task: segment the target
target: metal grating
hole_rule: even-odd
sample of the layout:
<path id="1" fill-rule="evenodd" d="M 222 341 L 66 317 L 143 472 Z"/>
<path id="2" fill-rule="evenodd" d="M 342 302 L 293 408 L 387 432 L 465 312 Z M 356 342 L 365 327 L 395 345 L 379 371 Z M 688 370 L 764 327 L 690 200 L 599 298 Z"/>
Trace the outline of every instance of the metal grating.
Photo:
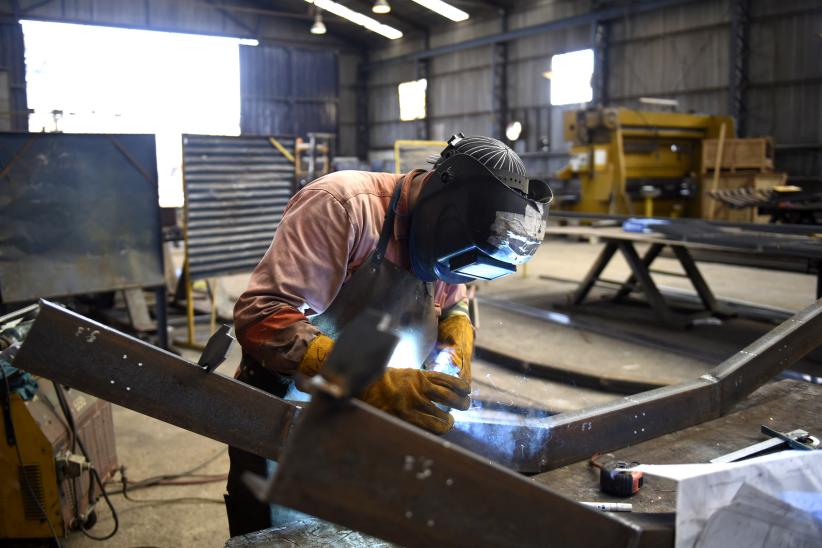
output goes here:
<path id="1" fill-rule="evenodd" d="M 18 477 L 25 519 L 41 521 L 46 518 L 43 510 L 45 507 L 45 498 L 41 470 L 39 465 L 26 465 L 22 466 L 18 466 Z"/>
<path id="2" fill-rule="evenodd" d="M 269 246 L 287 204 L 294 192 L 294 165 L 271 142 L 269 137 L 239 137 L 183 135 L 183 170 L 185 187 L 186 257 L 191 280 L 251 271 L 255 267 Z M 290 151 L 294 151 L 294 138 L 277 138 L 277 142 Z"/>

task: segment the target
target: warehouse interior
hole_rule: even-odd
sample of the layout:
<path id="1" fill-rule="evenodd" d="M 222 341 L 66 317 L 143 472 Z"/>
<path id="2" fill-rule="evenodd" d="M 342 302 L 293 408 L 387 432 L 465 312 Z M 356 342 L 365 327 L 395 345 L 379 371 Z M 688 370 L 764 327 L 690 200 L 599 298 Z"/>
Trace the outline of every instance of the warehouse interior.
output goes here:
<path id="1" fill-rule="evenodd" d="M 229 547 L 307 546 L 808 547 L 822 545 L 822 153 L 822 1 L 803 0 L 0 0 L 0 546 L 182 546 Z"/>

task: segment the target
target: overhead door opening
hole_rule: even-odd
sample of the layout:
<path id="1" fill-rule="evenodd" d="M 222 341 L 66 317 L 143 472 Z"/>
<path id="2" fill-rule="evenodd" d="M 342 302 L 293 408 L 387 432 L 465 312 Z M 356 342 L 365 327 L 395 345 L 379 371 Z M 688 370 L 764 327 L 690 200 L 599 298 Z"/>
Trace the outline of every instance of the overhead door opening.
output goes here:
<path id="1" fill-rule="evenodd" d="M 68 133 L 152 133 L 156 135 L 160 204 L 165 207 L 178 207 L 183 205 L 180 134 L 185 133 L 236 135 L 240 134 L 240 83 L 239 44 L 256 45 L 256 41 L 233 38 L 35 21 L 22 21 L 25 44 L 26 74 L 30 131 L 60 131 Z"/>

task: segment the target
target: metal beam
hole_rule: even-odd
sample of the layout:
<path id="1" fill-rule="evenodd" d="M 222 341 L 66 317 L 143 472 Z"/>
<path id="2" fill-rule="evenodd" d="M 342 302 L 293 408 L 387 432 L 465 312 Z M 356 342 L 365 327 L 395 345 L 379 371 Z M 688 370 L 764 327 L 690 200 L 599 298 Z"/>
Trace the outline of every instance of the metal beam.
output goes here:
<path id="1" fill-rule="evenodd" d="M 492 51 L 492 75 L 493 79 L 492 88 L 492 108 L 494 116 L 494 126 L 493 130 L 497 138 L 501 140 L 506 140 L 505 132 L 508 121 L 508 96 L 507 92 L 508 60 L 508 44 L 503 42 L 494 44 Z M 500 16 L 501 32 L 506 32 L 508 29 L 508 11 L 503 11 Z"/>
<path id="2" fill-rule="evenodd" d="M 299 407 L 219 374 L 208 374 L 196 365 L 45 301 L 41 301 L 40 313 L 14 362 L 15 366 L 167 422 L 263 456 L 277 458 L 290 438 L 291 425 L 300 415 Z M 822 344 L 822 299 L 786 321 L 697 380 L 625 397 L 600 406 L 540 419 L 526 418 L 489 420 L 486 416 L 456 413 L 456 428 L 443 438 L 435 438 L 404 424 L 405 428 L 439 443 L 450 442 L 517 471 L 540 472 L 585 459 L 594 453 L 617 449 L 717 418 L 763 384 Z M 361 410 L 365 405 L 356 403 L 343 409 Z M 380 414 L 381 420 L 400 422 Z M 374 413 L 356 412 L 368 418 Z"/>
<path id="3" fill-rule="evenodd" d="M 358 74 L 356 86 L 356 145 L 357 157 L 362 161 L 367 161 L 370 147 L 369 99 L 369 88 L 368 83 L 370 75 L 365 63 L 361 61 L 357 67 Z M 362 52 L 362 59 L 367 59 L 367 51 Z"/>
<path id="4" fill-rule="evenodd" d="M 223 375 L 205 372 L 202 368 L 181 358 L 46 301 L 41 301 L 39 314 L 14 362 L 17 367 L 174 425 L 268 458 L 278 459 L 300 407 Z"/>
<path id="5" fill-rule="evenodd" d="M 625 397 L 602 405 L 541 419 L 526 419 L 488 423 L 462 416 L 446 439 L 516 470 L 527 472 L 540 472 L 587 459 L 591 454 L 615 450 L 720 417 L 755 390 L 798 361 L 822 344 L 822 300 L 819 300 L 776 327 L 698 379 Z"/>
<path id="6" fill-rule="evenodd" d="M 750 49 L 749 45 L 751 17 L 751 0 L 731 0 L 731 22 L 729 51 L 728 112 L 736 121 L 737 134 L 741 137 L 747 136 L 747 90 L 749 81 L 748 72 Z"/>
<path id="7" fill-rule="evenodd" d="M 336 399 L 323 392 L 316 392 L 292 437 L 272 481 L 268 482 L 252 475 L 245 479 L 261 499 L 293 508 L 332 522 L 409 547 L 452 547 L 475 546 L 511 547 L 532 546 L 557 547 L 623 547 L 648 546 L 650 542 L 641 529 L 618 516 L 595 511 L 553 492 L 545 486 L 456 447 L 354 399 Z"/>
<path id="8" fill-rule="evenodd" d="M 664 8 L 690 3 L 698 0 L 649 0 L 622 6 L 617 6 L 551 21 L 537 25 L 521 28 L 435 48 L 431 48 L 369 63 L 369 68 L 379 68 L 405 62 L 428 58 L 503 42 L 508 42 L 522 38 L 563 29 L 589 25 L 595 22 L 611 20 L 653 11 Z"/>
<path id="9" fill-rule="evenodd" d="M 609 103 L 609 61 L 610 23 L 603 20 L 594 22 L 592 25 L 594 57 L 593 90 L 593 104 L 600 106 L 607 106 Z"/>

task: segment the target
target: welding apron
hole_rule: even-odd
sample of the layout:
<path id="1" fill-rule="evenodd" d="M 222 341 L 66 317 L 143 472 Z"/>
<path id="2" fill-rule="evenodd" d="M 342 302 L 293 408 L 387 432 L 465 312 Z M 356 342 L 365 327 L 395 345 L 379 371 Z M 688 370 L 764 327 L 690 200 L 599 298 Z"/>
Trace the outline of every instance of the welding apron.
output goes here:
<path id="1" fill-rule="evenodd" d="M 368 308 L 390 316 L 389 329 L 401 339 L 390 365 L 420 367 L 435 345 L 437 336 L 437 320 L 435 311 L 433 283 L 421 281 L 408 271 L 385 259 L 388 244 L 393 234 L 396 211 L 405 178 L 396 185 L 383 222 L 378 243 L 374 251 L 342 287 L 329 307 L 322 313 L 309 318 L 312 324 L 318 327 L 323 334 L 335 339 L 348 323 Z M 272 506 L 257 501 L 241 481 L 242 472 L 249 471 L 261 476 L 269 476 L 276 464 L 256 455 L 231 447 L 228 452 L 231 462 L 227 487 L 228 493 L 225 498 L 231 537 L 272 527 L 305 516 L 282 507 Z M 282 398 L 294 394 L 293 380 L 267 370 L 245 353 L 237 379 Z"/>
<path id="2" fill-rule="evenodd" d="M 327 310 L 321 314 L 310 318 L 311 322 L 332 339 L 336 339 L 340 331 L 352 320 L 368 308 L 390 316 L 389 329 L 399 337 L 398 350 L 400 361 L 392 360 L 392 364 L 419 368 L 434 346 L 437 335 L 437 321 L 435 312 L 433 283 L 421 281 L 408 271 L 385 259 L 387 246 L 393 233 L 396 208 L 402 190 L 403 180 L 395 188 L 381 231 L 377 247 L 343 287 Z"/>

